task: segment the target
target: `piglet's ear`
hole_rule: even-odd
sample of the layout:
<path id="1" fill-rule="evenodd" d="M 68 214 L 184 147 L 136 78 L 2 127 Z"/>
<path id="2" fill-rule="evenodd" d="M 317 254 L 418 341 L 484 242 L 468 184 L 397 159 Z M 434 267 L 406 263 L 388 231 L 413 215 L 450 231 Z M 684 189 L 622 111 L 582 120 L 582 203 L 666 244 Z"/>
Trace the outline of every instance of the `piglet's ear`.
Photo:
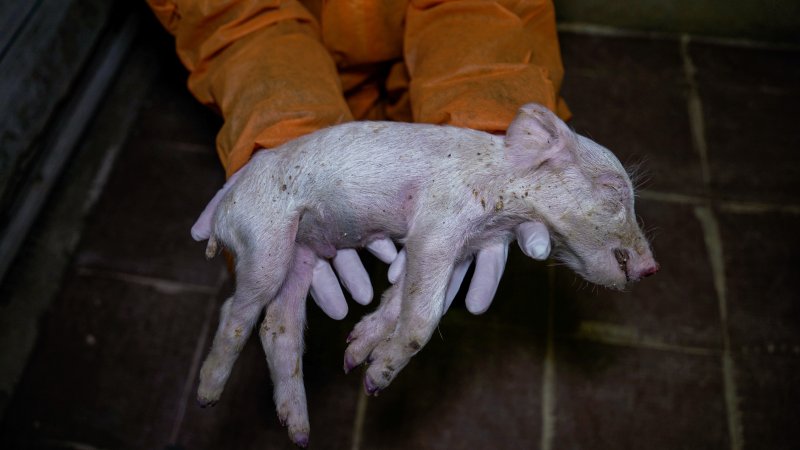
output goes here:
<path id="1" fill-rule="evenodd" d="M 507 157 L 514 167 L 524 171 L 534 170 L 549 160 L 568 160 L 570 156 L 568 148 L 570 142 L 574 139 L 573 134 L 566 124 L 547 108 L 539 104 L 531 103 L 522 106 L 517 115 L 508 128 L 505 140 Z"/>

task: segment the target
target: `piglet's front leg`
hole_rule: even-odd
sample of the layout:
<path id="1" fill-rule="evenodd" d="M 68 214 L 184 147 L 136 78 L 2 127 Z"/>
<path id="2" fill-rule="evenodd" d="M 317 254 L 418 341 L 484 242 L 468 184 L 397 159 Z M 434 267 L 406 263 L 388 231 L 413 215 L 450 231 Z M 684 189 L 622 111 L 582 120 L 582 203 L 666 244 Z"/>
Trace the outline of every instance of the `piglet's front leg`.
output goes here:
<path id="1" fill-rule="evenodd" d="M 403 279 L 403 277 L 383 293 L 380 306 L 372 313 L 362 318 L 349 335 L 347 339 L 348 346 L 345 352 L 344 361 L 344 369 L 346 373 L 367 360 L 372 351 L 395 331 L 401 307 Z"/>
<path id="2" fill-rule="evenodd" d="M 400 312 L 394 332 L 376 346 L 371 353 L 369 358 L 370 364 L 366 372 L 364 382 L 367 392 L 373 394 L 385 389 L 399 372 L 409 361 L 429 340 L 444 313 L 446 291 L 460 245 L 456 244 L 451 236 L 426 229 L 424 236 L 409 236 L 406 246 L 408 257 L 405 276 L 402 283 L 402 299 Z"/>

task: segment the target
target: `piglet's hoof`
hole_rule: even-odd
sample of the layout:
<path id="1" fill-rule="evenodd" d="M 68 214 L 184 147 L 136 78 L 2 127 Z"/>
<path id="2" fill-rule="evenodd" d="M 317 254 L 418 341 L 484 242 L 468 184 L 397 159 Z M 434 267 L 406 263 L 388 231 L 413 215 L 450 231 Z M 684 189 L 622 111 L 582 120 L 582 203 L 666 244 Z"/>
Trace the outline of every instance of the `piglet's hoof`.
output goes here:
<path id="1" fill-rule="evenodd" d="M 369 376 L 365 376 L 364 379 L 364 385 L 367 395 L 373 395 L 377 397 L 380 392 L 380 388 L 373 382 Z"/>
<path id="2" fill-rule="evenodd" d="M 347 354 L 345 354 L 344 361 L 344 366 L 343 366 L 345 374 L 349 373 L 353 368 L 357 367 L 359 363 L 355 361 L 351 355 Z"/>
<path id="3" fill-rule="evenodd" d="M 216 405 L 218 400 L 214 400 L 201 397 L 198 397 L 197 400 L 198 405 L 202 408 L 212 407 Z"/>
<path id="4" fill-rule="evenodd" d="M 291 437 L 292 441 L 298 446 L 302 448 L 306 448 L 308 445 L 309 441 L 309 437 L 308 433 L 304 433 L 300 432 L 292 436 Z"/>

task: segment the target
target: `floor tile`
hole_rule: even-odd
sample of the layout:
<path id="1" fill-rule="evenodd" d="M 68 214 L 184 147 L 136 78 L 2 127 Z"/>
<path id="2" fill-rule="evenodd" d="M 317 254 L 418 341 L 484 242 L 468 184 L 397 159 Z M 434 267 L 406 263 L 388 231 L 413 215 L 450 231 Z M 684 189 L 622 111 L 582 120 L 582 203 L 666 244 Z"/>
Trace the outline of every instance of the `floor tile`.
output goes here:
<path id="1" fill-rule="evenodd" d="M 796 118 L 800 116 L 800 88 L 793 93 L 776 93 L 762 92 L 750 88 L 738 89 L 701 85 L 700 90 L 705 120 L 712 190 L 719 197 L 725 199 L 779 203 L 800 204 L 800 159 L 794 154 L 800 146 L 800 134 Z"/>
<path id="2" fill-rule="evenodd" d="M 548 272 L 546 263 L 533 261 L 525 256 L 512 244 L 506 269 L 493 302 L 488 311 L 476 317 L 465 311 L 464 298 L 469 286 L 470 274 L 430 342 L 411 362 L 386 391 L 368 401 L 362 448 L 511 448 L 538 445 L 540 424 L 540 403 L 542 346 L 547 324 Z M 349 320 L 355 320 L 372 308 L 351 309 Z M 379 262 L 373 276 L 381 277 L 384 271 Z M 364 375 L 357 371 L 348 376 L 360 378 Z"/>
<path id="3" fill-rule="evenodd" d="M 578 132 L 591 138 L 614 152 L 623 164 L 630 167 L 639 166 L 645 187 L 653 190 L 697 194 L 703 191 L 700 161 L 692 145 L 687 106 L 687 88 L 678 41 L 672 40 L 591 36 L 566 33 L 561 33 L 560 38 L 565 71 L 563 94 L 574 116 L 570 124 Z"/>
<path id="4" fill-rule="evenodd" d="M 531 448 L 537 446 L 541 438 L 541 386 L 543 351 L 543 336 L 515 327 L 486 326 L 481 317 L 471 317 L 466 311 L 458 310 L 447 314 L 433 338 L 399 375 L 389 388 L 368 401 L 362 448 L 379 449 L 409 449 Z"/>
<path id="5" fill-rule="evenodd" d="M 738 46 L 692 42 L 689 47 L 689 54 L 697 71 L 696 76 L 698 83 L 704 86 L 713 86 L 766 92 L 787 90 L 796 92 L 800 87 L 800 50 L 759 47 Z"/>
<path id="6" fill-rule="evenodd" d="M 581 341 L 561 341 L 556 344 L 556 419 L 554 449 L 663 449 L 694 448 L 729 449 L 726 413 L 722 388 L 721 360 L 718 354 L 701 356 L 655 350 L 611 346 Z"/>
<path id="7" fill-rule="evenodd" d="M 800 402 L 800 388 L 797 382 L 800 377 L 800 346 L 796 341 L 793 346 L 783 345 L 774 347 L 750 348 L 742 354 L 735 356 L 737 400 L 741 414 L 744 448 L 753 449 L 765 448 L 774 449 L 796 449 L 800 438 L 800 430 L 797 426 L 797 406 Z"/>
<path id="8" fill-rule="evenodd" d="M 196 382 L 187 406 L 187 414 L 179 436 L 178 447 L 189 449 L 230 449 L 297 448 L 290 440 L 286 430 L 278 421 L 272 396 L 272 385 L 263 351 L 256 336 L 251 336 L 236 364 L 220 401 L 212 408 L 201 409 L 195 402 Z M 352 375 L 348 377 L 343 373 L 342 364 L 345 340 L 351 324 L 345 321 L 337 322 L 325 317 L 313 303 L 308 304 L 309 317 L 306 336 L 306 352 L 304 356 L 304 372 L 311 428 L 310 449 L 333 449 L 350 448 L 356 403 L 361 387 L 359 378 Z M 217 314 L 213 319 L 212 334 L 217 325 Z"/>
<path id="9" fill-rule="evenodd" d="M 191 95 L 186 85 L 188 74 L 179 68 L 171 67 L 172 71 L 160 77 L 147 95 L 142 108 L 137 128 L 134 132 L 134 136 L 143 136 L 158 141 L 166 141 L 178 144 L 185 144 L 184 148 L 209 149 L 214 151 L 216 135 L 222 125 L 222 119 L 208 108 L 202 105 Z M 169 56 L 178 59 L 175 55 Z"/>
<path id="10" fill-rule="evenodd" d="M 195 220 L 224 180 L 222 170 L 212 153 L 187 152 L 172 151 L 168 143 L 134 138 L 129 141 L 121 154 L 85 231 L 76 262 L 81 266 L 173 280 L 201 285 L 215 285 L 223 263 L 223 258 L 207 261 L 204 255 L 205 243 L 193 241 L 189 232 Z"/>
<path id="11" fill-rule="evenodd" d="M 478 326 L 487 326 L 494 325 L 500 327 L 514 326 L 538 334 L 547 334 L 547 314 L 549 285 L 548 262 L 536 261 L 525 256 L 518 247 L 517 243 L 511 243 L 509 250 L 509 256 L 503 276 L 494 298 L 488 310 L 478 318 Z M 461 293 L 465 295 L 469 286 L 465 281 Z M 454 303 L 455 308 L 461 307 L 460 303 Z"/>
<path id="12" fill-rule="evenodd" d="M 569 270 L 559 270 L 555 320 L 557 334 L 584 335 L 595 338 L 621 339 L 642 344 L 714 348 L 721 348 L 721 335 L 718 304 L 702 230 L 691 206 L 641 200 L 637 204 L 637 211 L 652 239 L 652 248 L 661 268 L 660 272 L 632 286 L 629 291 L 621 292 L 587 285 Z"/>
<path id="13" fill-rule="evenodd" d="M 39 447 L 55 442 L 75 442 L 98 448 L 134 449 L 165 447 L 168 443 L 182 400 L 185 380 L 190 370 L 198 336 L 207 312 L 208 295 L 164 293 L 149 287 L 73 274 L 43 321 L 39 342 L 13 399 L 3 427 L 3 439 L 14 443 L 4 448 Z"/>
<path id="14" fill-rule="evenodd" d="M 800 145 L 800 132 L 795 124 L 800 112 L 800 50 L 788 50 L 738 47 L 696 43 L 689 47 L 703 108 L 712 187 L 718 196 L 729 199 L 757 201 L 800 203 L 800 159 L 791 156 Z"/>
<path id="15" fill-rule="evenodd" d="M 732 350 L 739 351 L 742 346 L 795 345 L 800 344 L 800 306 L 795 278 L 800 271 L 800 238 L 796 232 L 800 227 L 800 217 L 775 213 L 758 215 L 725 213 L 718 213 L 718 217 L 725 261 L 727 307 Z"/>

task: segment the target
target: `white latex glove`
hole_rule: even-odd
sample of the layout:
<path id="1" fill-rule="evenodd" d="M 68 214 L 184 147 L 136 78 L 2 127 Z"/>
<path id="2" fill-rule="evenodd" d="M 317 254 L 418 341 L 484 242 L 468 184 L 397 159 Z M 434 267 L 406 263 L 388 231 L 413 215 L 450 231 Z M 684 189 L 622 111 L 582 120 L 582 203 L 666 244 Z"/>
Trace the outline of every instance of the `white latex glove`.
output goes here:
<path id="1" fill-rule="evenodd" d="M 373 297 L 373 291 L 369 276 L 360 260 L 356 251 L 352 249 L 338 250 L 333 260 L 333 266 L 339 276 L 338 281 L 329 262 L 318 257 L 312 277 L 310 293 L 318 306 L 330 317 L 336 320 L 344 318 L 349 310 L 341 289 L 339 282 L 348 290 L 355 301 L 363 305 L 369 304 Z M 367 249 L 384 263 L 391 264 L 397 256 L 397 249 L 389 238 L 373 241 L 367 245 Z"/>
<path id="2" fill-rule="evenodd" d="M 508 254 L 508 243 L 498 243 L 482 249 L 476 255 L 476 265 L 465 301 L 467 309 L 474 314 L 481 314 L 488 309 L 493 299 L 503 273 Z M 545 260 L 549 255 L 551 248 L 549 232 L 543 223 L 531 221 L 520 224 L 515 230 L 517 241 L 524 254 L 537 260 Z M 474 258 L 470 257 L 455 267 L 446 294 L 445 312 L 449 308 L 463 281 L 465 275 Z M 403 248 L 391 265 L 388 274 L 389 281 L 394 284 L 405 270 L 406 254 Z"/>

